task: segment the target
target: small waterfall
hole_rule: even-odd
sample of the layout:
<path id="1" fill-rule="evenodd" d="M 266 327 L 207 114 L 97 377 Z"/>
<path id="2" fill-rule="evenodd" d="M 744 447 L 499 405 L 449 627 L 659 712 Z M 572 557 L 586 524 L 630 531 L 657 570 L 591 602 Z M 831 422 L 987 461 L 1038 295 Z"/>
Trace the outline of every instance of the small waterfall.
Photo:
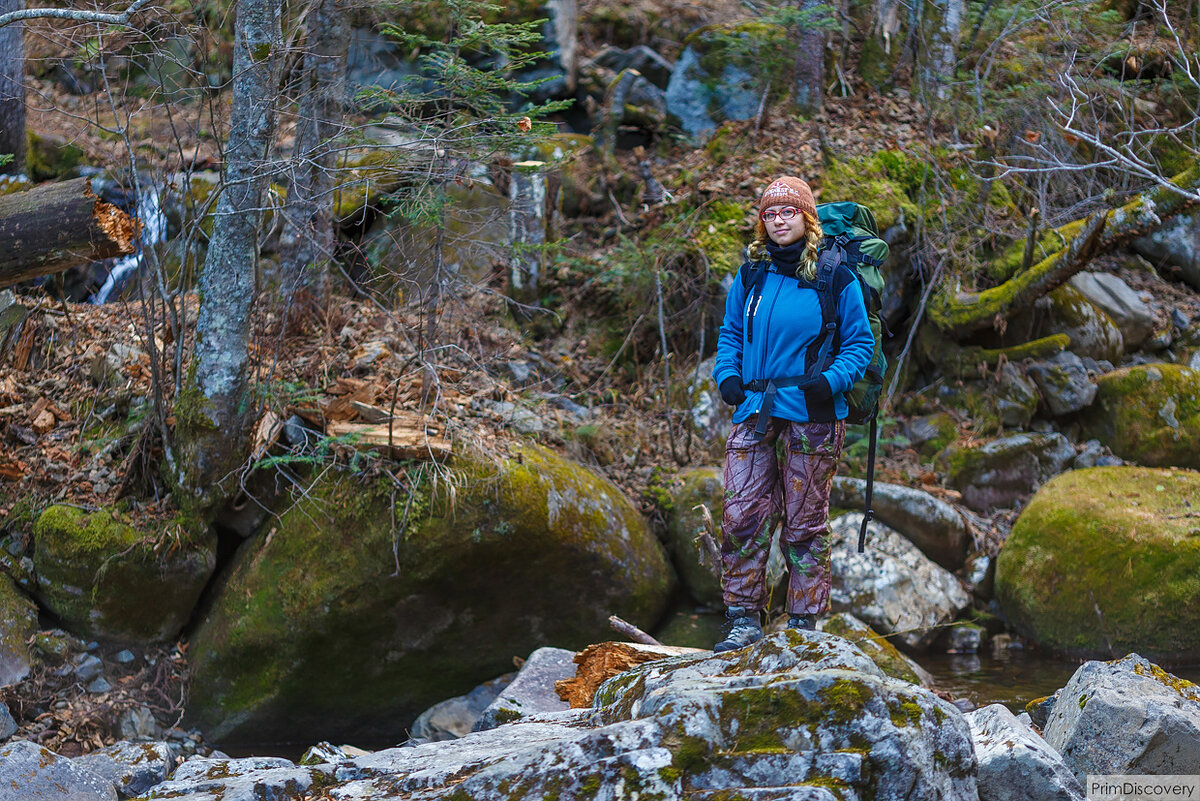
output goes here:
<path id="1" fill-rule="evenodd" d="M 161 201 L 160 187 L 148 182 L 138 196 L 136 207 L 133 211 L 143 224 L 138 248 L 134 253 L 117 260 L 112 266 L 104 283 L 91 297 L 90 302 L 99 305 L 107 302 L 142 265 L 143 257 L 146 250 L 165 241 L 167 228 L 166 217 Z"/>

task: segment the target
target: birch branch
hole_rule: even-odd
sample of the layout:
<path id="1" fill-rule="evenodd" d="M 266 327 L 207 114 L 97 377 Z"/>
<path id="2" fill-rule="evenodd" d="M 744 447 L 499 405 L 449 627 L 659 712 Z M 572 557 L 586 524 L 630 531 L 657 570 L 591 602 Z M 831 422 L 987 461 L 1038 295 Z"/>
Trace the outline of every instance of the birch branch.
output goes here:
<path id="1" fill-rule="evenodd" d="M 68 9 L 39 8 L 19 10 L 0 15 L 0 28 L 13 23 L 33 19 L 64 19 L 81 22 L 93 22 L 127 26 L 132 27 L 129 21 L 132 15 L 149 4 L 150 0 L 136 0 L 125 11 L 118 14 Z"/>

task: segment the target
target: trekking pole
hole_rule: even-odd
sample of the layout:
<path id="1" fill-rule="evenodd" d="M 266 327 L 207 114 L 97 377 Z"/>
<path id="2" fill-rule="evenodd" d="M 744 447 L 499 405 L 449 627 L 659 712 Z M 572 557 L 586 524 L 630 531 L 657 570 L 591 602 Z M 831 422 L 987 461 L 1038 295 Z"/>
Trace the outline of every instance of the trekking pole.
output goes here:
<path id="1" fill-rule="evenodd" d="M 864 515 L 860 529 L 857 549 L 857 553 L 864 553 L 868 525 L 873 519 L 874 515 L 872 507 L 873 482 L 876 451 L 877 429 L 878 406 L 877 404 L 871 416 L 869 435 L 869 443 Z"/>

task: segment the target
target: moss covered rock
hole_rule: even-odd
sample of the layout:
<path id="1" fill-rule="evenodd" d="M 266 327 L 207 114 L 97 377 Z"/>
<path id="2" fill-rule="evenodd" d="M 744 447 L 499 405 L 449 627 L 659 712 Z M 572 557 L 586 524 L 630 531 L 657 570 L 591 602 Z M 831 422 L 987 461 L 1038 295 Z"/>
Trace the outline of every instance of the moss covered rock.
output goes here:
<path id="1" fill-rule="evenodd" d="M 838 613 L 823 621 L 820 630 L 844 638 L 855 644 L 887 675 L 910 683 L 928 687 L 933 687 L 933 677 L 915 661 L 901 653 L 894 645 L 864 622 L 847 613 Z"/>
<path id="2" fill-rule="evenodd" d="M 1123 459 L 1147 466 L 1200 468 L 1200 373 L 1185 366 L 1165 363 L 1141 365 L 1120 369 L 1098 377 L 1096 398 L 1083 420 L 1083 430 L 1087 438 L 1097 438 Z"/>
<path id="3" fill-rule="evenodd" d="M 216 535 L 209 534 L 199 537 L 188 536 L 177 521 L 163 521 L 148 529 L 138 528 L 115 511 L 103 509 L 90 513 L 72 506 L 58 505 L 45 510 L 34 525 L 34 565 L 37 576 L 37 596 L 42 604 L 61 619 L 65 627 L 85 635 L 132 642 L 160 642 L 173 640 L 191 617 L 192 611 L 215 566 Z"/>
<path id="4" fill-rule="evenodd" d="M 28 139 L 26 171 L 34 181 L 46 181 L 60 179 L 70 174 L 84 162 L 85 154 L 79 147 L 59 137 L 35 133 L 30 130 Z"/>
<path id="5" fill-rule="evenodd" d="M 1104 656 L 1134 651 L 1161 662 L 1200 661 L 1200 521 L 1194 515 L 1196 498 L 1200 498 L 1200 472 L 1121 466 L 1071 471 L 1048 482 L 1023 510 L 997 559 L 996 598 L 1019 633 L 1058 651 L 1075 656 Z"/>
<path id="6" fill-rule="evenodd" d="M 27 643 L 37 628 L 36 606 L 18 590 L 6 573 L 0 573 L 0 688 L 21 681 L 29 673 L 30 657 Z"/>
<path id="7" fill-rule="evenodd" d="M 612 636 L 606 620 L 613 613 L 648 630 L 659 620 L 675 579 L 662 548 L 635 507 L 616 486 L 583 467 L 531 446 L 498 465 L 461 459 L 449 478 L 432 487 L 426 470 L 410 474 L 405 493 L 386 480 L 363 484 L 345 473 L 322 478 L 243 549 L 219 597 L 193 637 L 190 717 L 214 739 L 225 742 L 341 739 L 398 741 L 418 712 L 512 668 L 512 658 L 548 644 L 576 649 Z"/>
<path id="8" fill-rule="evenodd" d="M 704 467 L 682 474 L 680 486 L 671 496 L 667 530 L 667 542 L 676 569 L 683 585 L 695 601 L 715 607 L 722 607 L 722 596 L 719 564 L 710 564 L 697 541 L 697 536 L 707 528 L 703 510 L 696 508 L 703 504 L 708 508 L 718 537 L 723 508 L 723 471 L 717 467 Z"/>

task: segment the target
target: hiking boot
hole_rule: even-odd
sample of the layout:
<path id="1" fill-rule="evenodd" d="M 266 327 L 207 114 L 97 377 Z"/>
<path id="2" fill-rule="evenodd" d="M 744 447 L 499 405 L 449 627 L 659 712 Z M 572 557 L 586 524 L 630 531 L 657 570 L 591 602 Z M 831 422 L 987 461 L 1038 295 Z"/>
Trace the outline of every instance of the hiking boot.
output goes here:
<path id="1" fill-rule="evenodd" d="M 790 616 L 787 625 L 787 629 L 794 629 L 815 631 L 816 627 L 817 615 L 796 615 Z"/>
<path id="2" fill-rule="evenodd" d="M 764 637 L 759 618 L 758 610 L 748 610 L 738 607 L 730 607 L 726 612 L 730 628 L 728 634 L 725 639 L 715 645 L 713 649 L 715 653 L 738 649 L 752 644 Z"/>

